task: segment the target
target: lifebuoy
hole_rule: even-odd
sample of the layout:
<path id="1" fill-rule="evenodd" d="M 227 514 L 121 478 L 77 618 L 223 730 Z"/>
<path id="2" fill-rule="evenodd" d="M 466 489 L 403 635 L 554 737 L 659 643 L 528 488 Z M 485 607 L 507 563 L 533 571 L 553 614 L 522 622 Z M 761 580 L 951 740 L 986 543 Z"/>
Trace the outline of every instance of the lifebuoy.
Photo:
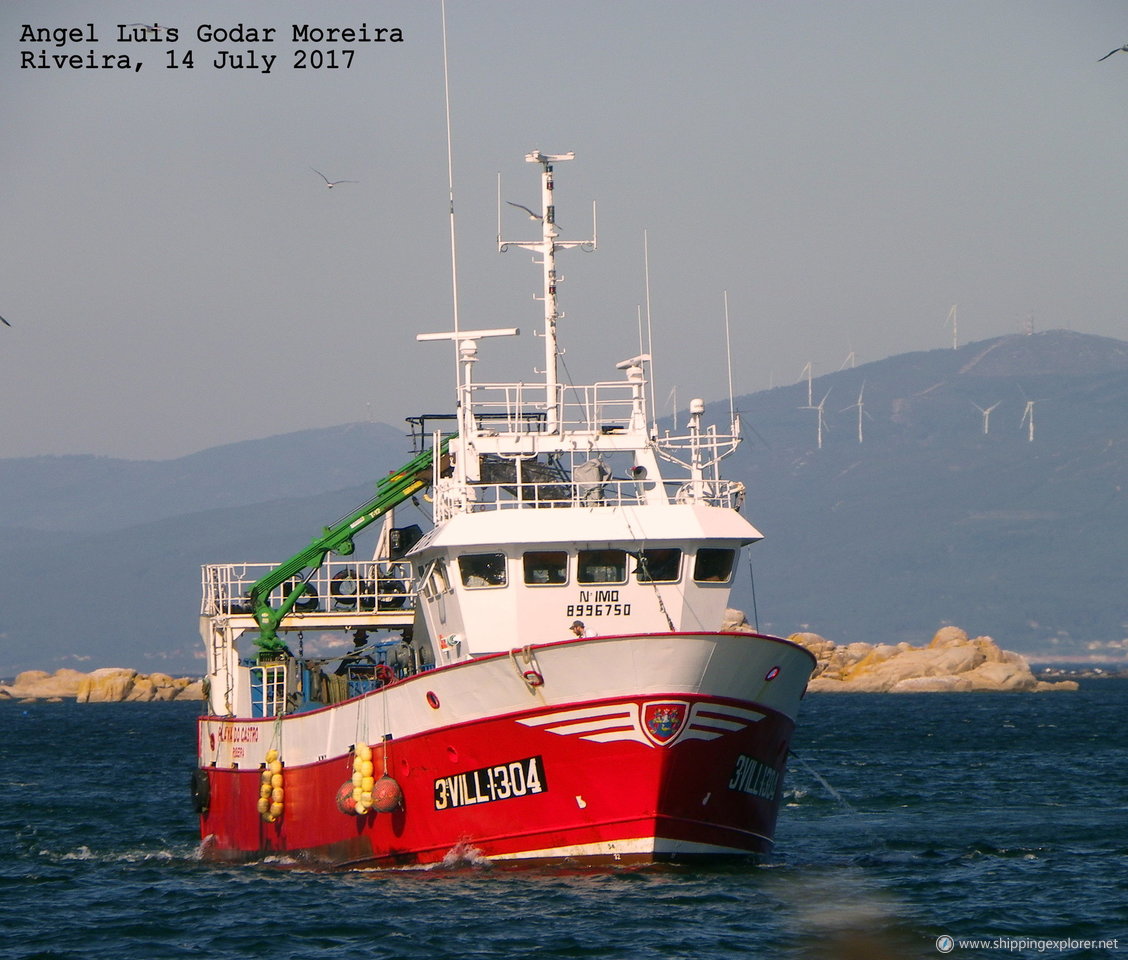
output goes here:
<path id="1" fill-rule="evenodd" d="M 401 580 L 386 580 L 379 583 L 378 608 L 382 610 L 398 609 L 403 607 L 406 601 L 406 586 Z"/>
<path id="2" fill-rule="evenodd" d="M 380 663 L 375 668 L 375 678 L 385 685 L 395 682 L 398 678 L 391 666 L 385 663 Z"/>
<path id="3" fill-rule="evenodd" d="M 330 593 L 336 606 L 345 609 L 355 609 L 361 588 L 356 569 L 349 567 L 340 571 L 332 577 L 330 584 Z"/>
<path id="4" fill-rule="evenodd" d="M 299 581 L 293 580 L 286 583 L 282 588 L 283 600 L 287 597 L 300 585 L 303 591 L 294 605 L 294 609 L 303 612 L 316 611 L 319 607 L 319 598 L 316 590 L 312 584 L 307 582 L 301 585 Z"/>

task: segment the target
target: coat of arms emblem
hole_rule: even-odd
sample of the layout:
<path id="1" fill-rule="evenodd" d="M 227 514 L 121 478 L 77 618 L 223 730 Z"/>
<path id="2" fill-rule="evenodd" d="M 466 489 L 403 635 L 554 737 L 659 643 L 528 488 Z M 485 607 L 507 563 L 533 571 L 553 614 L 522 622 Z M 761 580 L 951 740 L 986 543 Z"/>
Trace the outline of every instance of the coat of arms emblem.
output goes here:
<path id="1" fill-rule="evenodd" d="M 681 732 L 685 726 L 688 714 L 688 703 L 679 701 L 648 702 L 642 706 L 642 726 L 647 737 L 658 746 L 670 744 Z"/>

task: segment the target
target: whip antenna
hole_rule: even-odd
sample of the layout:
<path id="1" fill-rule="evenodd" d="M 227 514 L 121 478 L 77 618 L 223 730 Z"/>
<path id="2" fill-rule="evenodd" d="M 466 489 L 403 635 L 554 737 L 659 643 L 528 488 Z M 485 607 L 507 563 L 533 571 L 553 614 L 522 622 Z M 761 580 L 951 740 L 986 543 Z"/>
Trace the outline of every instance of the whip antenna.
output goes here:
<path id="1" fill-rule="evenodd" d="M 460 330 L 455 217 L 451 113 L 445 1 L 441 1 L 442 20 L 442 35 L 445 111 L 448 169 L 449 213 L 451 254 L 452 303 L 454 336 L 456 387 L 461 387 L 460 368 L 458 362 L 460 343 L 458 336 Z M 460 389 L 455 395 L 461 397 Z"/>
<path id="2" fill-rule="evenodd" d="M 729 312 L 728 294 L 726 289 L 724 292 L 724 306 L 725 328 L 726 352 L 729 396 L 730 402 L 730 424 L 735 424 L 735 406 L 733 386 L 731 345 L 730 333 Z"/>
<path id="3" fill-rule="evenodd" d="M 650 354 L 652 359 L 654 352 L 652 331 L 650 277 L 649 266 L 648 233 L 644 228 L 644 270 L 647 340 Z M 657 427 L 657 419 L 655 400 L 657 390 L 653 359 L 650 360 L 650 386 L 651 416 L 652 424 Z"/>

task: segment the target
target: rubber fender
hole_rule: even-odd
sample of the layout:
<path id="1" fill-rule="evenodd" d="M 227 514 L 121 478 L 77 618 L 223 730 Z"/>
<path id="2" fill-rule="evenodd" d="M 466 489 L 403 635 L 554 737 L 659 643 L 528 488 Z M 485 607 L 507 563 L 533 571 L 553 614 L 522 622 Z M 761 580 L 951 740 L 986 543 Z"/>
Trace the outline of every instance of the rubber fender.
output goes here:
<path id="1" fill-rule="evenodd" d="M 210 779 L 206 769 L 196 768 L 191 775 L 191 790 L 193 801 L 193 808 L 198 815 L 206 815 L 210 805 Z"/>

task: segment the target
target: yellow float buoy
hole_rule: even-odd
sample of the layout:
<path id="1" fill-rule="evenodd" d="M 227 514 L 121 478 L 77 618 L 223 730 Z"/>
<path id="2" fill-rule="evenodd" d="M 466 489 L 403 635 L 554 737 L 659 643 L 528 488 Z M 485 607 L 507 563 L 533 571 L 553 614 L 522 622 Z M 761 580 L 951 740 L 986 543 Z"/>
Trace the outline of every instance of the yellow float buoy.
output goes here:
<path id="1" fill-rule="evenodd" d="M 284 795 L 283 780 L 283 768 L 278 749 L 271 748 L 267 751 L 261 773 L 260 795 L 257 804 L 258 813 L 265 822 L 274 823 L 282 816 Z"/>

